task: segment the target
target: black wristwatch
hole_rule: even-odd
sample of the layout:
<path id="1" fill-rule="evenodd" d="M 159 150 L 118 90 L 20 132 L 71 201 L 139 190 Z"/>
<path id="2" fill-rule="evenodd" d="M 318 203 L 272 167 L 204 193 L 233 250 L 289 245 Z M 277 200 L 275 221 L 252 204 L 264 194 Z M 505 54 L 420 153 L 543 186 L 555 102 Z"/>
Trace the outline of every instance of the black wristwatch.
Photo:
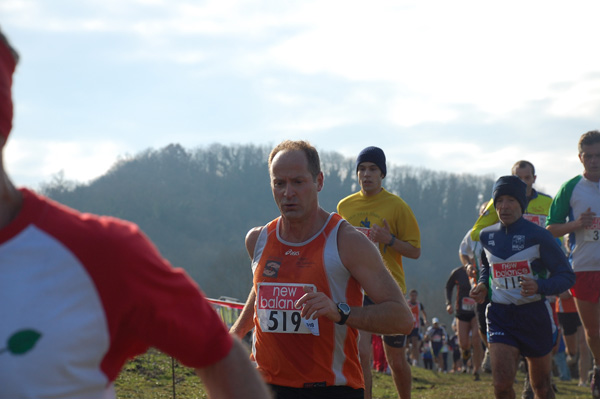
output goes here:
<path id="1" fill-rule="evenodd" d="M 343 325 L 345 324 L 350 314 L 350 310 L 351 310 L 348 304 L 341 302 L 337 304 L 338 313 L 339 313 L 341 317 L 340 321 L 336 322 L 336 324 Z"/>

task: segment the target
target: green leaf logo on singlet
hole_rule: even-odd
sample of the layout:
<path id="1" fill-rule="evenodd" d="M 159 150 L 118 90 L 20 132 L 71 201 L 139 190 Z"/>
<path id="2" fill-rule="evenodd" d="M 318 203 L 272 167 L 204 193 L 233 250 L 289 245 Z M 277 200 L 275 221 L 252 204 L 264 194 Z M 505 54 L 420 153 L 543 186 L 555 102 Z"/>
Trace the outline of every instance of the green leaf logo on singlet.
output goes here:
<path id="1" fill-rule="evenodd" d="M 21 355 L 31 350 L 35 345 L 41 336 L 42 334 L 37 331 L 30 329 L 26 329 L 15 332 L 8 340 L 5 348 L 0 348 L 0 355 L 6 352 L 10 352 L 14 355 Z"/>

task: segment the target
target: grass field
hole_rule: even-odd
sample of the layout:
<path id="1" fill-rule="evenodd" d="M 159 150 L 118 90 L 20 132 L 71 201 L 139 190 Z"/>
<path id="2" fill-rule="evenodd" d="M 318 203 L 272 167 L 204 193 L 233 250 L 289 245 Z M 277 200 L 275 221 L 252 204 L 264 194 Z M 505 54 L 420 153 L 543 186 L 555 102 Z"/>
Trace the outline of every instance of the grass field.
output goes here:
<path id="1" fill-rule="evenodd" d="M 171 358 L 151 349 L 147 354 L 133 360 L 126 365 L 116 383 L 117 398 L 122 399 L 147 399 L 170 398 L 189 399 L 206 398 L 202 383 L 192 370 L 175 363 L 175 384 L 173 384 L 172 362 Z M 413 366 L 412 399 L 484 399 L 493 398 L 493 391 L 490 374 L 483 374 L 480 381 L 474 381 L 470 375 L 464 374 L 449 374 L 439 373 Z M 558 389 L 556 399 L 589 399 L 591 395 L 589 387 L 578 387 L 575 380 L 565 382 L 555 378 Z M 397 395 L 391 377 L 387 375 L 374 372 L 373 397 L 379 399 L 396 399 Z M 519 374 L 515 384 L 516 398 L 520 398 L 523 380 L 523 374 Z"/>

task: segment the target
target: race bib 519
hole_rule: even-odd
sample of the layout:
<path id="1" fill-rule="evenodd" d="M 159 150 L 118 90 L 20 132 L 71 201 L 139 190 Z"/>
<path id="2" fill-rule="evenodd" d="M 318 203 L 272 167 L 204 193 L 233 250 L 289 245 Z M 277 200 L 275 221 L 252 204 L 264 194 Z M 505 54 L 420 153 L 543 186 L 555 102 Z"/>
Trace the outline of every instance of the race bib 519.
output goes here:
<path id="1" fill-rule="evenodd" d="M 316 286 L 309 284 L 283 283 L 265 283 L 258 283 L 257 302 L 257 316 L 259 320 L 259 326 L 263 332 L 278 333 L 285 333 L 308 334 L 319 335 L 319 330 L 318 319 L 305 319 L 301 317 L 301 309 L 296 309 L 295 304 L 305 293 L 303 289 L 304 286 L 312 287 L 314 292 L 316 292 Z"/>

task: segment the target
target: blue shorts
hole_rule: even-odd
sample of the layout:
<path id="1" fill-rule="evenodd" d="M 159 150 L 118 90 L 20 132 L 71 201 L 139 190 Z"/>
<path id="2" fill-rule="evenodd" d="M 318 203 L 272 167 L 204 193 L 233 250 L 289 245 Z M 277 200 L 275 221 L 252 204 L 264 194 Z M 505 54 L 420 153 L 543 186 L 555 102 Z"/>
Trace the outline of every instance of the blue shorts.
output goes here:
<path id="1" fill-rule="evenodd" d="M 488 343 L 501 343 L 518 348 L 521 354 L 526 357 L 543 357 L 551 351 L 557 339 L 557 329 L 553 320 L 551 307 L 545 299 L 522 305 L 507 305 L 495 303 L 491 303 L 486 307 L 487 330 Z"/>
<path id="2" fill-rule="evenodd" d="M 432 342 L 431 346 L 433 351 L 434 357 L 437 357 L 443 347 L 443 342 Z"/>

